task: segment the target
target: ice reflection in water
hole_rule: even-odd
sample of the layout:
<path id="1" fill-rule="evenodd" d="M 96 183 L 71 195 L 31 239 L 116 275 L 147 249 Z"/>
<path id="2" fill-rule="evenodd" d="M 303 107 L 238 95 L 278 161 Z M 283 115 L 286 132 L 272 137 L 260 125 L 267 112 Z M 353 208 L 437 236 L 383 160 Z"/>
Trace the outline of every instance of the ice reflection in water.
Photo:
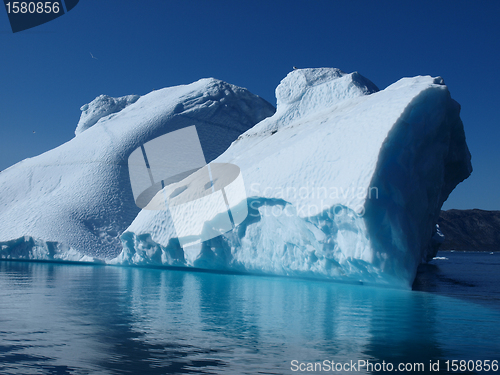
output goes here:
<path id="1" fill-rule="evenodd" d="M 329 360 L 340 362 L 362 359 L 378 362 L 421 362 L 428 366 L 429 361 L 452 359 L 499 359 L 500 313 L 471 303 L 431 294 L 283 278 L 174 271 L 170 270 L 16 262 L 0 262 L 0 373 L 116 374 L 127 373 L 149 374 L 182 373 L 241 374 L 269 373 L 282 374 L 292 373 L 290 363 L 293 359 L 310 362 Z"/>

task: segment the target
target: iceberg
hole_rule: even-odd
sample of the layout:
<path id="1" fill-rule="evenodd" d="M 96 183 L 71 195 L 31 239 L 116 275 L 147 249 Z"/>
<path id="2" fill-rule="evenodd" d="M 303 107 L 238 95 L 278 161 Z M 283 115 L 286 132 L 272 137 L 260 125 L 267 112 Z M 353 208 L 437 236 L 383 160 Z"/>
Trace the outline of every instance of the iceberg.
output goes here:
<path id="1" fill-rule="evenodd" d="M 326 279 L 344 282 L 410 288 L 418 265 L 433 258 L 444 238 L 437 224 L 441 206 L 458 183 L 469 177 L 472 169 L 458 103 L 453 100 L 441 77 L 420 76 L 402 79 L 382 90 L 357 72 L 349 74 L 333 68 L 292 70 L 276 88 L 277 109 L 245 89 L 214 79 L 203 79 L 191 84 L 154 91 L 141 97 L 134 95 L 117 98 L 102 95 L 81 108 L 82 114 L 72 140 L 39 156 L 24 160 L 0 173 L 0 258 L 98 262 L 120 265 L 156 265 Z M 165 139 L 187 131 L 193 135 L 186 144 L 199 151 L 187 152 L 175 141 L 169 149 L 169 157 L 180 152 L 190 156 L 188 164 L 171 169 L 167 175 L 182 176 L 172 182 L 162 175 L 166 171 L 156 153 Z M 134 172 L 147 180 L 134 180 Z M 219 199 L 210 198 L 218 191 Z"/>
<path id="2" fill-rule="evenodd" d="M 248 215 L 235 229 L 204 242 L 181 247 L 169 210 L 142 210 L 122 235 L 123 252 L 109 263 L 118 264 L 150 264 L 329 279 L 348 282 L 410 288 L 418 265 L 434 257 L 443 236 L 436 225 L 442 205 L 456 185 L 468 177 L 472 171 L 471 158 L 465 139 L 459 104 L 453 100 L 441 77 L 419 76 L 400 80 L 381 91 L 371 82 L 356 72 L 349 74 L 333 68 L 293 70 L 276 89 L 277 111 L 238 137 L 225 152 L 215 159 L 214 163 L 229 163 L 240 167 L 247 195 L 237 205 L 246 205 Z"/>
<path id="3" fill-rule="evenodd" d="M 275 112 L 274 107 L 261 98 L 244 89 L 209 77 L 188 85 L 161 89 L 140 97 L 136 95 L 114 98 L 102 95 L 81 108 L 82 114 L 75 132 L 76 136 L 66 143 L 39 156 L 21 161 L 0 173 L 0 258 L 87 261 L 103 261 L 114 258 L 121 253 L 122 245 L 120 237 L 141 210 L 135 204 L 130 182 L 127 160 L 133 150 L 145 143 L 170 132 L 190 126 L 196 127 L 205 158 L 209 162 L 224 152 L 239 135 Z"/>

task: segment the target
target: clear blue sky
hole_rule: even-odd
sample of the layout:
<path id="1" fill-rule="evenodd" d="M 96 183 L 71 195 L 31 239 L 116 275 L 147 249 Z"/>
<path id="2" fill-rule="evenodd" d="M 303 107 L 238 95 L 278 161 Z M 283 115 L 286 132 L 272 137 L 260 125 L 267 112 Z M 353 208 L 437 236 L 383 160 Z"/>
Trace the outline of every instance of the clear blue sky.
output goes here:
<path id="1" fill-rule="evenodd" d="M 27 157 L 38 155 L 71 139 L 80 115 L 79 108 L 101 94 L 116 96 L 147 93 L 154 89 L 189 83 L 205 77 L 215 77 L 246 88 L 275 105 L 274 89 L 293 67 L 337 67 L 347 72 L 358 71 L 382 89 L 404 76 L 427 75 L 442 75 L 453 96 L 462 106 L 462 116 L 474 169 L 472 176 L 454 191 L 443 208 L 474 208 L 500 210 L 499 188 L 500 184 L 500 128 L 498 118 L 500 91 L 500 1 L 362 1 L 314 0 L 290 1 L 120 0 L 80 0 L 79 4 L 69 13 L 52 22 L 12 35 L 4 7 L 0 11 L 0 171 Z"/>

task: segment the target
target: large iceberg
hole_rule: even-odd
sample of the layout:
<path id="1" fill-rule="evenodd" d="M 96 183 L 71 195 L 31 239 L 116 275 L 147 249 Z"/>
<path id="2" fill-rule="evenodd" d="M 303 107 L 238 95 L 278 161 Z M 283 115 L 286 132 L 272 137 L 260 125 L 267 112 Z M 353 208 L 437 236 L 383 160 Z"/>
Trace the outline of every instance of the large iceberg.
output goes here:
<path id="1" fill-rule="evenodd" d="M 194 83 L 155 91 L 141 97 L 134 95 L 117 98 L 102 95 L 81 108 L 82 114 L 75 132 L 76 137 L 64 144 L 39 156 L 24 160 L 1 172 L 0 179 L 0 258 L 93 261 L 111 259 L 117 256 L 122 249 L 120 237 L 140 211 L 134 201 L 129 176 L 127 160 L 132 152 L 146 142 L 173 131 L 190 126 L 196 126 L 205 157 L 209 162 L 224 152 L 239 135 L 275 112 L 274 106 L 245 89 L 214 79 L 202 79 Z"/>
<path id="2" fill-rule="evenodd" d="M 436 224 L 442 205 L 456 185 L 469 176 L 472 170 L 458 103 L 453 100 L 442 78 L 426 76 L 402 79 L 381 91 L 371 82 L 357 73 L 347 74 L 337 69 L 294 69 L 276 88 L 277 113 L 244 132 L 214 163 L 230 163 L 239 167 L 244 179 L 247 198 L 238 204 L 247 205 L 248 217 L 233 230 L 202 243 L 181 247 L 169 210 L 142 210 L 121 237 L 124 247 L 122 253 L 111 263 L 126 264 L 156 264 L 320 278 L 402 287 L 411 287 L 418 264 L 432 257 L 442 240 Z"/>
<path id="3" fill-rule="evenodd" d="M 456 185 L 469 176 L 472 170 L 458 104 L 453 100 L 441 77 L 423 76 L 402 79 L 381 91 L 371 82 L 357 73 L 348 74 L 332 68 L 294 70 L 276 87 L 277 111 L 268 103 L 244 89 L 213 79 L 203 79 L 190 85 L 162 89 L 141 97 L 111 98 L 103 95 L 81 108 L 82 115 L 72 140 L 37 157 L 25 160 L 0 173 L 0 258 L 99 261 L 115 264 L 157 265 L 307 277 L 408 288 L 413 281 L 418 264 L 432 257 L 443 238 L 436 224 L 442 205 Z M 143 173 L 158 185 L 153 175 L 156 171 L 146 162 L 146 149 L 160 140 L 189 130 L 199 138 L 203 155 L 196 165 L 202 169 L 173 184 L 162 181 L 152 200 L 169 197 L 183 203 L 194 201 L 183 196 L 193 194 L 192 184 L 208 198 L 217 189 L 223 190 L 225 204 L 218 204 L 215 216 L 207 213 L 214 201 L 210 201 L 197 212 L 192 204 L 190 214 L 183 214 L 184 205 L 151 208 L 151 204 L 136 206 L 131 159 L 145 163 Z M 216 171 L 230 168 L 244 193 L 234 195 L 226 185 L 227 175 L 219 181 Z M 199 217 L 207 217 L 201 224 L 201 233 L 211 232 L 209 237 L 189 232 Z M 195 184 L 197 174 L 205 173 L 205 160 L 210 178 Z M 233 229 L 219 224 L 230 219 Z"/>

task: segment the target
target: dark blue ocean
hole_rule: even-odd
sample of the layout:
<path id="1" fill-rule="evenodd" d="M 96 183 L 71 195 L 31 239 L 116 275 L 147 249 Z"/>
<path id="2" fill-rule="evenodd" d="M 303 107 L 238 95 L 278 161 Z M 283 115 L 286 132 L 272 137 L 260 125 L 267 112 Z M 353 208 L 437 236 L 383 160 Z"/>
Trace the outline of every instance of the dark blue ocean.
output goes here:
<path id="1" fill-rule="evenodd" d="M 478 373 L 491 374 L 500 373 L 497 362 L 500 358 L 500 254 L 441 252 L 431 265 L 420 267 L 413 292 L 288 278 L 194 272 L 160 269 L 48 263 L 0 261 L 0 374 L 329 374 L 387 374 L 397 372 L 436 374 Z"/>

